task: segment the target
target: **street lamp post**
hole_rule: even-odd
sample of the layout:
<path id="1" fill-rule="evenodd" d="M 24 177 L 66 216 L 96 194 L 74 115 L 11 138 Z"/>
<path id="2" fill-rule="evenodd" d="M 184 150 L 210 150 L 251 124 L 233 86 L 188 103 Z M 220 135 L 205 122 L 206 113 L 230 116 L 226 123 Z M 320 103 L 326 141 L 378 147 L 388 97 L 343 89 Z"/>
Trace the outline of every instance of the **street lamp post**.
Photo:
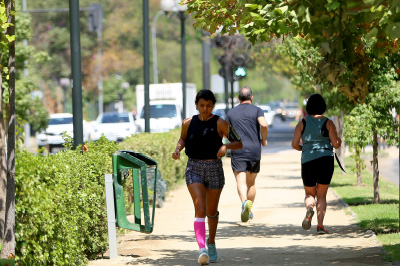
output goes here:
<path id="1" fill-rule="evenodd" d="M 153 83 L 156 84 L 158 83 L 158 72 L 157 57 L 156 38 L 156 23 L 158 19 L 164 12 L 161 10 L 153 17 L 152 24 L 152 43 L 153 61 L 153 74 L 154 78 Z"/>
<path id="2" fill-rule="evenodd" d="M 187 9 L 187 5 L 180 5 L 180 0 L 162 0 L 161 3 L 161 7 L 163 11 L 168 12 L 178 12 L 178 16 L 181 22 L 181 62 L 182 72 L 181 76 L 182 82 L 182 86 L 183 108 L 183 118 L 186 118 L 186 104 L 187 106 L 186 99 L 186 64 L 185 31 L 185 25 L 186 15 L 185 13 Z"/>

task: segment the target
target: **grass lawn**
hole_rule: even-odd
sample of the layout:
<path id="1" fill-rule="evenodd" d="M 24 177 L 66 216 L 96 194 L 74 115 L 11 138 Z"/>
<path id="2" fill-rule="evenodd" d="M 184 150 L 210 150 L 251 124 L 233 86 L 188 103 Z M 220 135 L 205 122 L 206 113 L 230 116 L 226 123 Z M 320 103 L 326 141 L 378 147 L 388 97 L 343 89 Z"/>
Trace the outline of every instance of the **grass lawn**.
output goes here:
<path id="1" fill-rule="evenodd" d="M 369 229 L 374 231 L 387 253 L 387 261 L 400 261 L 400 244 L 399 221 L 399 189 L 395 184 L 380 178 L 379 185 L 380 196 L 381 204 L 373 204 L 373 175 L 367 170 L 362 171 L 362 186 L 357 186 L 357 180 L 356 173 L 350 169 L 355 166 L 355 161 L 350 157 L 345 159 L 347 175 L 342 175 L 341 170 L 335 164 L 335 173 L 332 180 L 331 186 L 344 201 L 349 205 L 351 209 L 357 216 L 360 227 L 367 230 Z"/>

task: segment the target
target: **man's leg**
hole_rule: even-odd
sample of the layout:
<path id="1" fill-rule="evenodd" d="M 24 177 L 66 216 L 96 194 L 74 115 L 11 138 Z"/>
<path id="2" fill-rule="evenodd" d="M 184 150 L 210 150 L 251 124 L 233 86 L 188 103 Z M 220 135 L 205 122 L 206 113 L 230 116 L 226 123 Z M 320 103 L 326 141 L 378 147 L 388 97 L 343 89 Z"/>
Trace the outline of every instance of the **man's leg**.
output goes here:
<path id="1" fill-rule="evenodd" d="M 237 189 L 241 202 L 243 202 L 248 199 L 247 197 L 248 193 L 247 180 L 246 172 L 241 172 L 233 170 L 236 179 L 237 185 Z"/>
<path id="2" fill-rule="evenodd" d="M 246 175 L 247 194 L 247 199 L 253 202 L 254 203 L 255 198 L 256 194 L 255 179 L 256 181 L 257 173 L 247 172 Z"/>

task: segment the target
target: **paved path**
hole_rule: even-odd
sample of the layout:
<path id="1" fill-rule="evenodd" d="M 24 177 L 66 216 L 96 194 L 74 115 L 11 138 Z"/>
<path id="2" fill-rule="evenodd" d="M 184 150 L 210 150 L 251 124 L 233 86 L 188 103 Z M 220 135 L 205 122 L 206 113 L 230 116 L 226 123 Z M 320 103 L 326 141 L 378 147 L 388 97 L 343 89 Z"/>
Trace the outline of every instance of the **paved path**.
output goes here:
<path id="1" fill-rule="evenodd" d="M 237 194 L 234 178 L 230 166 L 230 158 L 223 159 L 226 179 L 226 185 L 221 197 L 220 208 L 220 221 L 216 242 L 219 255 L 218 265 L 343 265 L 387 265 L 381 260 L 382 248 L 373 234 L 361 231 L 355 224 L 354 219 L 332 192 L 328 193 L 328 208 L 324 225 L 332 232 L 328 235 L 316 235 L 315 218 L 311 231 L 304 231 L 301 227 L 301 222 L 305 214 L 303 203 L 304 194 L 300 174 L 300 153 L 295 151 L 284 151 L 272 154 L 263 154 L 261 172 L 257 179 L 257 195 L 253 210 L 255 217 L 251 223 L 240 223 L 240 201 Z M 148 235 L 134 232 L 118 237 L 118 257 L 112 260 L 106 259 L 91 261 L 88 266 L 137 265 L 197 265 L 198 248 L 193 231 L 193 223 L 194 211 L 191 199 L 185 185 L 170 192 L 163 208 L 156 210 L 155 231 Z"/>

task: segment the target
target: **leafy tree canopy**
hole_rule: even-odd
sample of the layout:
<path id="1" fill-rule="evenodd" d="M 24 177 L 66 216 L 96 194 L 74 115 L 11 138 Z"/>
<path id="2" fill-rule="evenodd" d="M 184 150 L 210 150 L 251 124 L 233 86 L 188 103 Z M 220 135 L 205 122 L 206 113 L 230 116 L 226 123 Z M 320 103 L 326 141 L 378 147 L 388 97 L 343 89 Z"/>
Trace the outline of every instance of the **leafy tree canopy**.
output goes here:
<path id="1" fill-rule="evenodd" d="M 187 0 L 182 3 L 188 4 L 189 10 L 196 22 L 194 26 L 203 28 L 211 33 L 219 31 L 223 34 L 235 34 L 238 30 L 242 33 L 253 43 L 273 40 L 274 37 L 283 38 L 299 36 L 310 41 L 311 46 L 317 49 L 323 58 L 316 62 L 310 62 L 316 66 L 315 72 L 317 81 L 329 83 L 331 89 L 337 87 L 339 91 L 344 92 L 349 99 L 363 102 L 370 89 L 368 81 L 371 77 L 369 62 L 386 54 L 398 52 L 398 39 L 400 35 L 400 0 L 387 1 L 377 0 L 338 0 L 320 1 L 316 0 L 300 1 L 296 0 L 260 1 L 219 1 Z M 347 76 L 343 74 L 347 71 Z"/>

